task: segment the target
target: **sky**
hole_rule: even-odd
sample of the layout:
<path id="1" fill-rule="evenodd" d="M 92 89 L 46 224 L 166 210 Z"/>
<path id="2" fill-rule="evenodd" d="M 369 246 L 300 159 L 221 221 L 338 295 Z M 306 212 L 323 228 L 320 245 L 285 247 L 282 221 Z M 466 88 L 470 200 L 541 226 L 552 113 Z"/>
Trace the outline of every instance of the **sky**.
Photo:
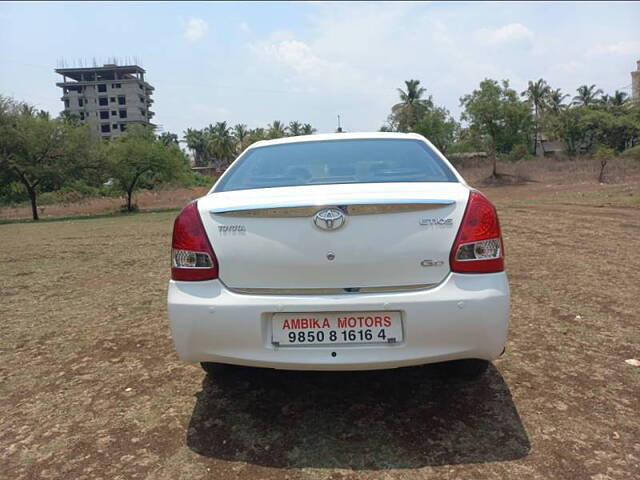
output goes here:
<path id="1" fill-rule="evenodd" d="M 618 89 L 630 93 L 630 74 L 640 57 L 640 2 L 519 2 L 413 2 L 409 3 L 267 2 L 226 3 L 222 2 L 0 2 L 0 92 L 57 114 L 63 107 L 54 69 L 62 58 L 68 66 L 76 66 L 79 59 L 90 63 L 95 57 L 100 63 L 111 57 L 137 57 L 147 72 L 145 79 L 155 87 L 153 110 L 160 130 L 179 133 L 223 120 L 232 125 L 264 126 L 275 120 L 309 122 L 321 132 L 335 131 L 338 113 L 346 131 L 378 131 L 398 98 L 397 89 L 408 79 L 418 79 L 437 104 L 460 116 L 460 97 L 473 91 L 484 78 L 505 79 L 519 92 L 526 88 L 527 81 L 543 78 L 552 86 L 571 94 L 582 84 L 595 84 L 609 94 Z"/>

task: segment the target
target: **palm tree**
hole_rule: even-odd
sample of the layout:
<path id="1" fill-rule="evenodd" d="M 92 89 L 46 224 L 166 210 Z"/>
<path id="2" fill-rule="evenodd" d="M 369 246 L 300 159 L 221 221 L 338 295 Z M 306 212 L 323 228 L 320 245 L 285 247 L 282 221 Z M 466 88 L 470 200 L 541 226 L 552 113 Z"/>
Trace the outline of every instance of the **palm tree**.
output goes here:
<path id="1" fill-rule="evenodd" d="M 207 136 L 209 153 L 215 158 L 216 167 L 221 168 L 226 167 L 232 159 L 235 153 L 235 143 L 234 138 L 231 133 L 231 130 L 228 126 L 226 121 L 218 122 L 214 125 L 210 125 L 204 129 Z"/>
<path id="2" fill-rule="evenodd" d="M 559 88 L 554 90 L 550 90 L 548 94 L 548 103 L 549 107 L 553 113 L 558 114 L 562 109 L 566 105 L 563 105 L 563 101 L 570 95 L 566 94 L 563 94 Z"/>
<path id="3" fill-rule="evenodd" d="M 397 90 L 399 94 L 402 103 L 396 106 L 417 105 L 426 105 L 428 101 L 421 97 L 426 93 L 426 89 L 419 86 L 421 81 L 412 79 L 405 81 L 406 88 L 406 92 L 399 88 Z"/>
<path id="4" fill-rule="evenodd" d="M 246 124 L 237 124 L 232 128 L 233 136 L 236 141 L 236 152 L 238 153 L 246 148 L 247 138 L 249 134 Z"/>
<path id="5" fill-rule="evenodd" d="M 613 95 L 609 95 L 605 94 L 599 99 L 599 103 L 602 107 L 608 111 L 613 112 L 617 111 L 627 103 L 628 97 L 627 93 L 616 90 Z"/>
<path id="6" fill-rule="evenodd" d="M 183 134 L 183 138 L 188 148 L 192 151 L 195 165 L 198 166 L 205 166 L 207 162 L 207 155 L 208 151 L 207 144 L 208 144 L 206 136 L 202 130 L 188 129 Z"/>
<path id="7" fill-rule="evenodd" d="M 178 135 L 170 132 L 163 132 L 158 136 L 158 140 L 159 140 L 166 146 L 173 145 L 171 144 L 179 145 L 179 142 Z"/>
<path id="8" fill-rule="evenodd" d="M 405 81 L 406 91 L 399 88 L 397 89 L 401 102 L 392 107 L 392 114 L 397 120 L 398 130 L 403 131 L 407 131 L 413 129 L 419 116 L 420 112 L 433 106 L 432 97 L 422 98 L 426 92 L 426 88 L 420 87 L 420 80 L 411 79 Z"/>
<path id="9" fill-rule="evenodd" d="M 253 129 L 248 133 L 247 144 L 250 145 L 258 141 L 265 140 L 267 137 L 264 128 L 259 127 L 254 129 Z"/>
<path id="10" fill-rule="evenodd" d="M 268 138 L 273 139 L 284 137 L 287 133 L 287 129 L 281 121 L 276 120 L 272 122 L 274 123 L 268 125 L 268 130 L 267 134 Z"/>
<path id="11" fill-rule="evenodd" d="M 589 107 L 597 102 L 597 97 L 604 92 L 600 89 L 596 89 L 596 87 L 593 83 L 591 86 L 583 85 L 577 88 L 578 95 L 575 96 L 572 103 L 575 105 L 579 105 Z"/>
<path id="12" fill-rule="evenodd" d="M 298 136 L 302 134 L 302 125 L 300 122 L 296 121 L 292 121 L 291 123 L 290 121 L 288 128 L 290 137 L 291 136 Z"/>
<path id="13" fill-rule="evenodd" d="M 622 106 L 626 103 L 628 99 L 628 95 L 627 93 L 616 90 L 610 101 L 613 106 Z"/>
<path id="14" fill-rule="evenodd" d="M 301 128 L 301 133 L 304 135 L 309 135 L 314 134 L 317 130 L 314 128 L 313 128 L 311 124 L 307 123 L 305 123 Z"/>
<path id="15" fill-rule="evenodd" d="M 521 96 L 525 97 L 534 110 L 534 135 L 533 150 L 535 155 L 539 143 L 541 147 L 544 155 L 544 145 L 538 134 L 539 128 L 539 121 L 540 115 L 545 107 L 545 103 L 551 90 L 549 86 L 545 80 L 540 79 L 535 82 L 529 81 L 527 89 L 521 93 Z"/>

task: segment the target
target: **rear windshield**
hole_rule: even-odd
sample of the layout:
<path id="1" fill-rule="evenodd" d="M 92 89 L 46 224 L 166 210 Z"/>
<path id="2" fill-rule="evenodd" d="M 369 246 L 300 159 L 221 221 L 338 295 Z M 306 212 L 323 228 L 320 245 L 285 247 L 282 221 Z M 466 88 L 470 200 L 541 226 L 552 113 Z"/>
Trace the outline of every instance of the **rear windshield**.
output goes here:
<path id="1" fill-rule="evenodd" d="M 404 182 L 458 182 L 451 170 L 428 145 L 419 140 L 397 139 L 351 139 L 349 140 L 315 141 L 268 146 L 252 149 L 234 163 L 230 170 L 216 187 L 215 192 L 274 187 L 331 184 L 357 183 Z"/>

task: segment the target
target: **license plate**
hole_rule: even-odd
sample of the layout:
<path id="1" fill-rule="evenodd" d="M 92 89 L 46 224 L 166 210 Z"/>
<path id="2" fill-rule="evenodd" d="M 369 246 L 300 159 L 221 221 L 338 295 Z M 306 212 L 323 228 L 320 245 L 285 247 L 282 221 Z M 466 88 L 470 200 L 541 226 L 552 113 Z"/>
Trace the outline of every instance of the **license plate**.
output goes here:
<path id="1" fill-rule="evenodd" d="M 400 312 L 386 311 L 370 311 L 366 312 L 274 313 L 272 319 L 272 343 L 280 346 L 295 345 L 381 344 L 394 343 L 403 341 L 403 334 Z"/>

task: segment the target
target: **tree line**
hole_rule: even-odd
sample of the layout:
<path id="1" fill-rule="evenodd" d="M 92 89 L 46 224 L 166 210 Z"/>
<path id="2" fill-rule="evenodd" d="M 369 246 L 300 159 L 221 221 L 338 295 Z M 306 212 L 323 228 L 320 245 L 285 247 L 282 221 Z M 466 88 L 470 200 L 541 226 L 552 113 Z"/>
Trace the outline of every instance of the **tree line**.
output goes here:
<path id="1" fill-rule="evenodd" d="M 28 104 L 0 95 L 0 203 L 18 189 L 31 203 L 33 219 L 38 219 L 38 194 L 68 188 L 84 188 L 104 192 L 103 185 L 126 196 L 126 211 L 135 211 L 133 196 L 137 188 L 151 188 L 160 183 L 177 180 L 186 184 L 206 184 L 209 180 L 190 171 L 191 161 L 178 144 L 182 141 L 191 152 L 195 166 L 208 166 L 223 170 L 247 147 L 256 141 L 316 133 L 316 129 L 309 123 L 274 121 L 265 127 L 249 128 L 245 124 L 229 125 L 224 121 L 213 123 L 202 129 L 186 129 L 181 140 L 175 133 L 165 132 L 157 136 L 151 128 L 131 124 L 125 134 L 106 141 L 92 136 L 88 126 L 81 124 L 77 118 L 64 112 L 56 119 Z M 462 112 L 458 122 L 446 108 L 437 105 L 418 80 L 406 80 L 404 87 L 397 89 L 399 102 L 392 106 L 381 131 L 414 132 L 424 135 L 445 154 L 485 151 L 492 160 L 492 175 L 496 176 L 497 158 L 519 159 L 538 153 L 544 154 L 546 140 L 561 141 L 568 155 L 589 154 L 604 150 L 610 156 L 640 144 L 640 102 L 629 99 L 626 93 L 617 91 L 608 96 L 594 85 L 579 86 L 573 99 L 559 89 L 553 89 L 545 80 L 529 81 L 526 89 L 518 94 L 507 82 L 485 79 L 470 93 L 459 98 Z"/>
<path id="2" fill-rule="evenodd" d="M 0 184 L 1 194 L 20 184 L 28 197 L 31 206 L 33 219 L 38 221 L 38 195 L 43 192 L 56 191 L 66 186 L 80 183 L 85 188 L 93 188 L 97 190 L 106 183 L 112 184 L 115 191 L 123 193 L 126 197 L 125 209 L 132 212 L 136 208 L 132 200 L 135 190 L 141 186 L 151 187 L 159 183 L 174 180 L 186 180 L 192 175 L 188 158 L 178 146 L 177 136 L 171 134 L 155 135 L 152 129 L 141 125 L 131 125 L 127 130 L 127 134 L 107 141 L 92 136 L 88 126 L 80 124 L 73 116 L 63 115 L 57 118 L 51 118 L 48 112 L 36 109 L 32 106 L 0 95 Z"/>
<path id="3" fill-rule="evenodd" d="M 418 80 L 405 80 L 405 89 L 398 89 L 400 102 L 393 106 L 382 131 L 416 132 L 425 136 L 444 153 L 486 151 L 492 160 L 492 175 L 497 176 L 496 161 L 500 156 L 520 158 L 539 153 L 545 155 L 545 143 L 550 140 L 562 141 L 567 155 L 589 154 L 605 150 L 612 156 L 640 143 L 640 102 L 632 101 L 625 92 L 618 91 L 608 96 L 594 85 L 584 85 L 577 88 L 575 96 L 568 102 L 569 95 L 551 87 L 544 79 L 529 81 L 526 89 L 520 93 L 511 88 L 507 80 L 500 81 L 484 79 L 473 92 L 460 98 L 462 110 L 461 121 L 456 121 L 445 107 L 437 106 Z"/>
<path id="4" fill-rule="evenodd" d="M 229 165 L 234 158 L 250 145 L 258 141 L 280 138 L 288 136 L 309 135 L 315 133 L 316 129 L 310 124 L 293 121 L 286 125 L 282 121 L 275 120 L 265 128 L 260 127 L 251 129 L 244 124 L 238 124 L 231 127 L 224 121 L 209 125 L 202 129 L 187 129 L 184 133 L 184 141 L 186 145 L 192 152 L 195 166 L 211 166 L 218 169 L 222 169 Z"/>

